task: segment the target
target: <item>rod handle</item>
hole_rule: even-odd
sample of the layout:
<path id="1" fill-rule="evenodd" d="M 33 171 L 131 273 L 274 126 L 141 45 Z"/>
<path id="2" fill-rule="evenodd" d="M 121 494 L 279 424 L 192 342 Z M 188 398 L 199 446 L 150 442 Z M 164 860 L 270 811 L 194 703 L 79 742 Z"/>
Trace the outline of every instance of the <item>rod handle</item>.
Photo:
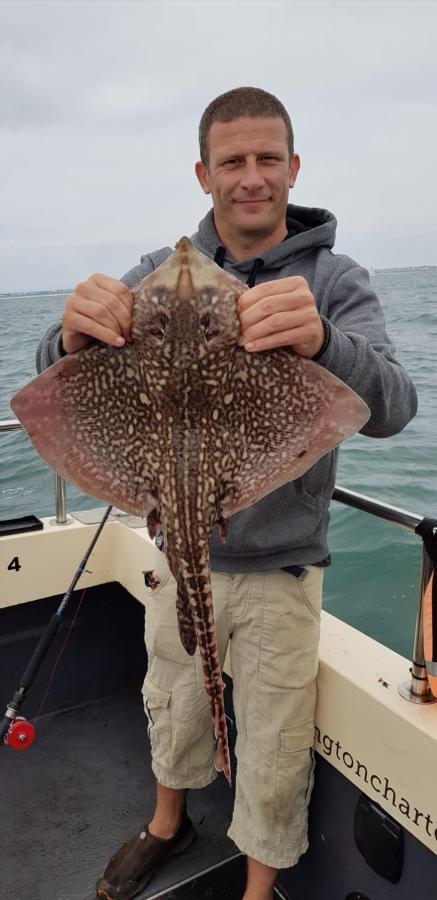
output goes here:
<path id="1" fill-rule="evenodd" d="M 47 625 L 45 630 L 40 639 L 28 665 L 20 681 L 20 687 L 27 691 L 34 679 L 44 657 L 61 621 L 61 617 L 54 613 L 51 617 Z"/>

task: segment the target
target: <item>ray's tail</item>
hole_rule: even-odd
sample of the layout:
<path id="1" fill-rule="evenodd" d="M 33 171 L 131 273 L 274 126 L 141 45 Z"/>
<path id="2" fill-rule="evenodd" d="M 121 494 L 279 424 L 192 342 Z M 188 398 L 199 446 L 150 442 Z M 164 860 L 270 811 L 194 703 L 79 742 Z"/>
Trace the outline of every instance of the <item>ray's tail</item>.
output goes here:
<path id="1" fill-rule="evenodd" d="M 230 786 L 232 782 L 231 777 L 230 756 L 228 740 L 226 718 L 223 693 L 225 687 L 222 680 L 221 695 L 214 703 L 215 714 L 214 715 L 214 735 L 216 742 L 216 747 L 214 759 L 214 765 L 217 772 L 223 772 Z"/>
<path id="2" fill-rule="evenodd" d="M 216 746 L 214 764 L 217 771 L 223 773 L 231 785 L 231 774 L 230 757 L 224 701 L 224 691 L 225 687 L 222 676 L 215 627 L 210 577 L 208 564 L 192 567 L 180 565 L 178 583 L 183 582 L 183 590 L 177 593 L 186 595 L 180 605 L 186 608 L 188 600 L 196 640 L 187 641 L 187 618 L 185 614 L 183 628 L 185 636 L 184 645 L 188 650 L 187 644 L 195 648 L 198 644 L 204 676 L 204 683 L 209 702 Z"/>

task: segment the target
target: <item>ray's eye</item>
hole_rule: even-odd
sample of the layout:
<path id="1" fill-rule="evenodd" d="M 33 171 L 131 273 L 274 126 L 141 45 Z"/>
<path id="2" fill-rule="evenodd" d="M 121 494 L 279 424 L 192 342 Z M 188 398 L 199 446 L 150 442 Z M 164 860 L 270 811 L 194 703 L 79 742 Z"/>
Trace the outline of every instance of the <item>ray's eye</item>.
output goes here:
<path id="1" fill-rule="evenodd" d="M 163 339 L 165 336 L 166 331 L 169 321 L 167 314 L 161 311 L 156 317 L 150 329 L 150 333 L 154 336 Z"/>
<path id="2" fill-rule="evenodd" d="M 214 320 L 209 313 L 204 313 L 200 318 L 200 326 L 206 340 L 209 341 L 214 337 L 219 334 L 219 329 L 217 324 Z"/>

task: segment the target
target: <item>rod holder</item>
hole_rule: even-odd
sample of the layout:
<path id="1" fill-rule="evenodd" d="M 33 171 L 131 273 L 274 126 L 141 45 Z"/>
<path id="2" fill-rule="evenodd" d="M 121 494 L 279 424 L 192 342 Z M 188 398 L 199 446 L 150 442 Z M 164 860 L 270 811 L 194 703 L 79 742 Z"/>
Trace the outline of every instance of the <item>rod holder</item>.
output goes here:
<path id="1" fill-rule="evenodd" d="M 66 515 L 66 504 L 65 481 L 60 475 L 55 474 L 55 498 L 56 518 L 50 520 L 50 525 L 67 525 L 72 524 L 73 520 Z"/>
<path id="2" fill-rule="evenodd" d="M 400 684 L 398 693 L 405 699 L 416 704 L 435 703 L 437 699 L 431 692 L 427 676 L 424 657 L 423 626 L 423 597 L 433 570 L 433 564 L 427 552 L 424 544 L 422 544 L 422 550 L 419 579 L 416 620 L 412 660 L 412 665 L 410 670 L 411 680 Z"/>

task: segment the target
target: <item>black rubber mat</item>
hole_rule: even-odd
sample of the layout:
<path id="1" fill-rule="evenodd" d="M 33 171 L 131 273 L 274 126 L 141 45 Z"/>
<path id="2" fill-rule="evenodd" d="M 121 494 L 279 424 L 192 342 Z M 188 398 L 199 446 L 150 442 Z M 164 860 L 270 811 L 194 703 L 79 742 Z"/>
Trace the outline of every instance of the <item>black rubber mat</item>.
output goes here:
<path id="1" fill-rule="evenodd" d="M 245 858 L 240 855 L 231 860 L 197 876 L 193 879 L 163 894 L 153 894 L 150 900 L 183 900 L 226 900 L 241 900 L 245 888 L 246 872 Z"/>
<path id="2" fill-rule="evenodd" d="M 244 893 L 246 882 L 246 858 L 240 854 L 231 859 L 212 868 L 198 875 L 188 882 L 183 883 L 167 892 L 148 895 L 148 900 L 241 900 Z M 275 900 L 291 900 L 288 894 L 279 888 L 274 891 Z"/>
<path id="3" fill-rule="evenodd" d="M 143 642 L 144 618 L 142 607 L 116 584 L 90 589 L 44 708 L 48 714 L 38 722 L 36 743 L 24 753 L 0 746 L 0 791 L 2 818 L 0 832 L 1 896 L 7 900 L 95 900 L 95 883 L 113 852 L 150 819 L 154 808 L 155 794 L 140 686 L 147 666 Z M 339 900 L 361 894 L 375 900 L 410 900 L 413 896 L 436 900 L 436 856 L 405 829 L 405 861 L 400 883 L 391 883 L 374 872 L 363 859 L 354 841 L 354 818 L 361 791 L 319 755 L 316 772 L 316 785 L 310 809 L 310 847 L 295 867 L 279 872 L 279 897 L 296 900 Z M 232 813 L 233 793 L 221 775 L 208 788 L 189 792 L 188 810 L 199 837 L 191 849 L 163 865 L 139 900 L 207 900 L 239 900 L 243 893 L 244 863 L 232 841 L 226 835 Z M 12 695 L 49 618 L 61 598 L 49 599 L 0 610 L 0 686 L 4 705 Z M 70 623 L 66 620 L 57 645 L 51 648 L 22 711 L 30 718 L 35 713 Z M 232 719 L 231 690 L 225 692 L 227 711 Z M 231 745 L 236 736 L 230 728 Z"/>
<path id="4" fill-rule="evenodd" d="M 22 900 L 95 900 L 94 884 L 113 852 L 152 816 L 155 798 L 154 780 L 151 771 L 145 719 L 141 694 L 124 695 L 46 717 L 40 721 L 35 744 L 25 752 L 17 752 L 5 747 L 0 748 L 0 770 L 3 819 L 0 835 L 2 867 L 2 896 L 6 898 L 18 897 Z M 156 875 L 140 899 L 145 900 L 192 878 L 201 872 L 236 855 L 238 850 L 226 834 L 231 815 L 233 800 L 232 790 L 220 775 L 211 785 L 201 790 L 189 791 L 188 810 L 198 834 L 195 844 L 185 853 L 168 862 Z"/>

